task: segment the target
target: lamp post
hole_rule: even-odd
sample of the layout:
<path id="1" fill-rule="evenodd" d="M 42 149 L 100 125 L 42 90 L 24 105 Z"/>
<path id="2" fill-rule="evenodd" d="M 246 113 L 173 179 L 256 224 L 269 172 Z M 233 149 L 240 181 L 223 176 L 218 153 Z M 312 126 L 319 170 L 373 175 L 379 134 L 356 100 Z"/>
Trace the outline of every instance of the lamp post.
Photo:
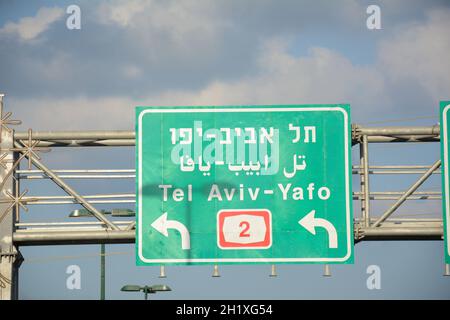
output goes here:
<path id="1" fill-rule="evenodd" d="M 105 291 L 106 283 L 105 278 L 106 280 L 105 274 L 106 270 L 106 259 L 105 255 L 106 249 L 104 243 L 101 243 L 100 254 L 100 300 L 105 300 Z M 128 217 L 135 216 L 135 212 L 131 210 L 127 209 L 114 209 L 111 211 L 100 210 L 102 214 L 110 214 L 116 217 Z M 72 218 L 91 217 L 93 216 L 91 212 L 85 209 L 78 209 L 71 212 L 69 216 Z"/>
<path id="2" fill-rule="evenodd" d="M 100 300 L 105 300 L 105 285 L 106 287 L 105 280 L 105 264 L 106 266 L 105 259 L 106 259 L 105 254 L 105 244 L 103 243 L 101 243 L 101 252 L 100 256 L 101 260 L 100 265 L 101 263 L 100 270 Z"/>
<path id="3" fill-rule="evenodd" d="M 126 292 L 140 292 L 140 291 L 144 292 L 144 296 L 145 300 L 148 300 L 148 294 L 153 294 L 157 292 L 162 292 L 171 291 L 171 287 L 164 285 L 154 285 L 150 286 L 144 285 L 146 286 L 132 285 L 126 285 L 121 288 L 121 291 Z"/>

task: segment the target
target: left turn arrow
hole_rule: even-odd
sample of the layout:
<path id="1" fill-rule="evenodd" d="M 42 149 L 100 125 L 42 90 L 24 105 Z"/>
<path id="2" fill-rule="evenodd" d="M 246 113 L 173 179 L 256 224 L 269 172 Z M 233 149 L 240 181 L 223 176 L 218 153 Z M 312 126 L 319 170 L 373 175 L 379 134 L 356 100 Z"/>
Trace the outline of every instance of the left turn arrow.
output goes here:
<path id="1" fill-rule="evenodd" d="M 190 250 L 190 235 L 188 230 L 186 226 L 180 222 L 175 220 L 167 220 L 167 212 L 165 212 L 152 223 L 151 226 L 166 237 L 168 237 L 168 229 L 175 229 L 180 233 L 181 237 L 181 246 L 183 250 Z"/>

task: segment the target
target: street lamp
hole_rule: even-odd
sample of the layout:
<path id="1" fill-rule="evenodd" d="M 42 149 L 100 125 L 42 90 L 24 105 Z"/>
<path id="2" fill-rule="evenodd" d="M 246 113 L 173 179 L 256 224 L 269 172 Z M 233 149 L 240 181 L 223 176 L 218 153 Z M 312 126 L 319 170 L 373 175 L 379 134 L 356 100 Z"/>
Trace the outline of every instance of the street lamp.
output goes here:
<path id="1" fill-rule="evenodd" d="M 112 209 L 111 211 L 111 215 L 114 217 L 133 217 L 135 216 L 135 212 L 133 210 L 127 209 Z"/>
<path id="2" fill-rule="evenodd" d="M 148 300 L 148 293 L 153 294 L 157 292 L 162 292 L 171 291 L 171 289 L 169 286 L 163 285 L 142 286 L 136 285 L 126 285 L 121 288 L 121 291 L 126 292 L 140 292 L 140 291 L 144 292 L 145 300 Z"/>
<path id="3" fill-rule="evenodd" d="M 106 265 L 105 256 L 105 244 L 101 242 L 101 247 L 100 256 L 101 260 L 100 265 L 100 300 L 105 300 L 105 263 Z M 100 211 L 102 214 L 109 215 L 116 217 L 130 217 L 135 216 L 135 212 L 129 209 L 112 209 L 111 211 L 101 210 Z M 72 211 L 68 216 L 72 218 L 76 218 L 93 217 L 93 214 L 89 210 L 83 209 L 77 209 Z"/>
<path id="4" fill-rule="evenodd" d="M 89 210 L 85 209 L 75 209 L 77 210 L 73 210 L 69 215 L 69 217 L 74 218 L 91 217 L 93 217 L 93 215 Z M 104 210 L 100 210 L 101 213 L 104 214 L 110 214 L 110 212 Z"/>
<path id="5" fill-rule="evenodd" d="M 133 210 L 129 209 L 113 209 L 109 211 L 105 210 L 100 210 L 101 213 L 106 215 L 110 215 L 114 217 L 133 217 L 135 216 L 135 212 Z M 83 209 L 78 209 L 74 210 L 70 213 L 69 217 L 93 217 L 93 215 L 89 210 Z"/>

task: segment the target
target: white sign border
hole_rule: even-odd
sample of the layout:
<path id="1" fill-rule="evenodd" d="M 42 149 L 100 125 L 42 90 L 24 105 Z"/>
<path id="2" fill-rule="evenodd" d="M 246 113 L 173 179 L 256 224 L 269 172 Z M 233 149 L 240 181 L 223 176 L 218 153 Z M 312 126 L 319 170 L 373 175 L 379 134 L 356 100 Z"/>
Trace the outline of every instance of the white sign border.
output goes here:
<path id="1" fill-rule="evenodd" d="M 207 107 L 201 108 L 186 108 L 182 107 L 173 109 L 169 107 L 163 108 L 146 109 L 140 112 L 138 119 L 138 163 L 139 167 L 138 188 L 138 215 L 139 219 L 138 228 L 138 254 L 141 261 L 150 264 L 173 263 L 230 263 L 234 262 L 239 263 L 251 263 L 258 262 L 262 263 L 291 262 L 346 262 L 350 257 L 352 252 L 351 247 L 353 234 L 351 231 L 351 207 L 350 203 L 351 193 L 351 185 L 349 179 L 349 143 L 348 116 L 347 112 L 343 107 L 279 107 L 275 108 L 271 107 L 237 108 L 223 108 L 225 107 L 211 108 Z M 344 117 L 344 133 L 345 157 L 346 209 L 347 237 L 347 252 L 345 256 L 340 258 L 229 258 L 207 259 L 149 259 L 144 257 L 142 251 L 142 155 L 142 120 L 144 115 L 148 113 L 191 113 L 195 112 L 202 113 L 229 112 L 292 112 L 294 111 L 311 112 L 324 111 L 338 111 L 343 113 Z"/>
<path id="2" fill-rule="evenodd" d="M 448 131 L 447 124 L 447 112 L 450 108 L 450 104 L 449 104 L 443 108 L 442 113 L 442 125 L 441 123 L 443 129 L 440 133 L 441 139 L 443 139 L 443 149 L 444 151 L 442 156 L 444 164 L 444 178 L 445 184 L 444 182 L 445 198 L 445 207 L 446 227 L 445 225 L 446 231 L 446 235 L 447 255 L 450 256 L 450 210 L 449 187 L 449 177 L 448 152 L 447 129 Z"/>

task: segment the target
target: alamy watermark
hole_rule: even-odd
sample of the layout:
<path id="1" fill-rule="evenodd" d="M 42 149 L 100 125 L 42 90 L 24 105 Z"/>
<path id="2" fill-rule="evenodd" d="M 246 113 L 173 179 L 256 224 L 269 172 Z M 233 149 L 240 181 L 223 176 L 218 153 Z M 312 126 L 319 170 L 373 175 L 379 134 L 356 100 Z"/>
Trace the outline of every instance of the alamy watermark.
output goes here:
<path id="1" fill-rule="evenodd" d="M 366 273 L 370 275 L 369 276 L 366 281 L 366 285 L 369 290 L 380 290 L 381 288 L 381 268 L 377 265 L 369 265 L 366 270 Z"/>
<path id="2" fill-rule="evenodd" d="M 366 13 L 370 16 L 368 16 L 366 21 L 366 25 L 369 30 L 380 30 L 381 28 L 381 11 L 380 6 L 376 5 L 369 5 L 366 10 Z"/>
<path id="3" fill-rule="evenodd" d="M 69 15 L 66 20 L 66 25 L 67 29 L 72 30 L 80 30 L 81 28 L 81 10 L 79 6 L 77 5 L 71 5 L 67 7 L 66 12 Z"/>
<path id="4" fill-rule="evenodd" d="M 66 274 L 70 274 L 69 275 L 66 280 L 66 288 L 69 290 L 81 290 L 81 268 L 77 265 L 69 265 L 66 269 Z"/>

